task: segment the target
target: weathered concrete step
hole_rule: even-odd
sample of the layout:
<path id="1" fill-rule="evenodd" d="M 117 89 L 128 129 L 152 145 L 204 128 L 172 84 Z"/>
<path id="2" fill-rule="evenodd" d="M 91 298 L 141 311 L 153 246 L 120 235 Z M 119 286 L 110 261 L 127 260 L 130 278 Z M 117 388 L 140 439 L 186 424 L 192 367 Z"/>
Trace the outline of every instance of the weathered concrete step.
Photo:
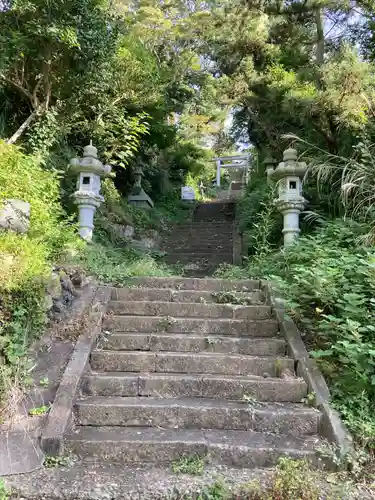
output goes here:
<path id="1" fill-rule="evenodd" d="M 91 366 L 93 370 L 106 372 L 181 373 L 217 374 L 230 375 L 249 375 L 275 377 L 279 376 L 282 370 L 287 369 L 293 372 L 294 368 L 294 360 L 284 357 L 258 357 L 217 353 L 190 353 L 168 352 L 140 352 L 108 351 L 98 350 L 91 353 Z"/>
<path id="2" fill-rule="evenodd" d="M 175 233 L 169 237 L 165 241 L 164 246 L 168 247 L 172 247 L 179 244 L 185 244 L 190 246 L 192 244 L 195 246 L 201 243 L 205 245 L 212 245 L 216 244 L 221 245 L 232 246 L 233 242 L 233 235 L 230 233 L 204 233 L 204 234 L 192 232 L 188 232 L 184 233 Z"/>
<path id="3" fill-rule="evenodd" d="M 273 466 L 281 456 L 289 456 L 295 458 L 314 457 L 314 448 L 319 440 L 315 437 L 301 438 L 290 436 L 261 433 L 250 431 L 170 430 L 139 427 L 126 428 L 122 427 L 84 427 L 76 427 L 76 431 L 67 436 L 65 440 L 68 449 L 81 458 L 97 459 L 112 463 L 120 462 L 124 464 L 155 462 L 162 464 L 168 463 L 187 455 L 209 456 L 209 460 L 213 463 L 242 468 L 264 467 Z"/>
<path id="4" fill-rule="evenodd" d="M 187 263 L 200 262 L 209 264 L 213 265 L 217 265 L 225 262 L 230 264 L 233 260 L 233 253 L 226 254 L 214 253 L 210 254 L 206 253 L 199 253 L 188 252 L 180 253 L 174 252 L 176 253 L 169 253 L 166 257 L 166 261 L 171 264 L 180 263 L 184 264 Z"/>
<path id="5" fill-rule="evenodd" d="M 104 329 L 114 332 L 152 332 L 191 333 L 231 335 L 250 337 L 273 337 L 279 330 L 277 321 L 273 319 L 257 320 L 224 319 L 198 318 L 180 318 L 157 316 L 128 316 L 108 315 L 103 322 Z"/>
<path id="6" fill-rule="evenodd" d="M 184 428 L 249 430 L 279 434 L 287 434 L 298 436 L 317 434 L 321 415 L 319 411 L 296 404 L 289 404 L 255 403 L 250 405 L 245 402 L 236 402 L 189 398 L 177 399 L 165 399 L 146 397 L 100 397 L 93 396 L 77 402 L 75 406 L 76 421 L 78 425 L 101 426 L 151 427 L 180 429 Z"/>
<path id="7" fill-rule="evenodd" d="M 192 254 L 200 256 L 208 256 L 217 255 L 223 257 L 233 254 L 233 245 L 228 246 L 224 248 L 219 248 L 209 243 L 205 244 L 201 244 L 192 246 L 187 242 L 181 242 L 177 245 L 171 244 L 165 246 L 165 251 L 169 256 L 170 254 L 177 255 Z"/>
<path id="8" fill-rule="evenodd" d="M 190 397 L 217 399 L 242 400 L 246 396 L 250 396 L 257 401 L 280 402 L 299 402 L 306 396 L 307 390 L 306 384 L 302 379 L 296 378 L 283 379 L 277 378 L 250 377 L 197 374 L 192 375 L 182 374 L 156 374 L 123 373 L 118 372 L 101 374 L 95 373 L 87 376 L 83 379 L 82 390 L 85 395 L 108 396 L 150 396 L 163 398 Z"/>
<path id="9" fill-rule="evenodd" d="M 208 278 L 204 279 L 200 278 L 161 277 L 160 277 L 139 277 L 128 279 L 129 286 L 141 286 L 151 288 L 165 288 L 178 290 L 201 291 L 217 292 L 222 291 L 231 291 L 229 292 L 240 291 L 249 292 L 260 289 L 260 280 L 231 280 Z"/>
<path id="10" fill-rule="evenodd" d="M 147 301 L 111 301 L 108 305 L 107 311 L 116 315 L 149 316 L 163 316 L 182 317 L 186 318 L 191 317 L 210 318 L 249 319 L 266 319 L 271 317 L 271 307 L 266 305 L 236 306 L 225 304 L 207 304 L 175 302 Z"/>
<path id="11" fill-rule="evenodd" d="M 179 334 L 167 334 L 135 333 L 121 334 L 111 334 L 106 341 L 105 346 L 106 350 L 135 351 L 159 351 L 182 352 L 203 352 L 228 353 L 236 353 L 245 355 L 264 356 L 269 356 L 284 355 L 286 352 L 286 344 L 283 338 L 244 338 Z"/>
<path id="12" fill-rule="evenodd" d="M 170 242 L 176 242 L 181 240 L 189 240 L 191 244 L 193 242 L 190 238 L 194 237 L 194 241 L 195 242 L 206 241 L 208 242 L 213 241 L 219 244 L 223 242 L 227 242 L 228 238 L 230 241 L 233 237 L 233 231 L 231 228 L 225 229 L 212 229 L 210 228 L 206 230 L 195 228 L 191 228 L 189 229 L 180 229 L 174 230 L 174 232 L 165 239 Z"/>
<path id="13" fill-rule="evenodd" d="M 190 221 L 182 222 L 174 227 L 177 230 L 181 228 L 191 228 L 189 227 L 197 228 L 205 230 L 207 230 L 219 228 L 226 228 L 231 229 L 232 225 L 233 225 L 233 221 L 224 221 L 220 220 L 205 222 L 207 221 L 201 221 L 194 220 Z"/>
<path id="14" fill-rule="evenodd" d="M 216 303 L 215 292 L 187 290 L 176 290 L 160 288 L 112 288 L 112 300 L 129 301 L 167 301 L 178 302 L 201 303 Z M 237 292 L 236 295 L 240 295 L 255 304 L 258 303 L 264 302 L 265 298 L 263 292 L 259 291 L 245 293 Z"/>
<path id="15" fill-rule="evenodd" d="M 233 245 L 232 241 L 226 241 L 225 244 L 221 244 L 216 241 L 208 241 L 204 242 L 200 240 L 200 241 L 196 243 L 186 242 L 179 240 L 174 242 L 168 242 L 168 249 L 176 251 L 180 250 L 182 251 L 186 250 L 188 244 L 189 251 L 198 252 L 213 252 L 229 253 L 233 251 Z"/>

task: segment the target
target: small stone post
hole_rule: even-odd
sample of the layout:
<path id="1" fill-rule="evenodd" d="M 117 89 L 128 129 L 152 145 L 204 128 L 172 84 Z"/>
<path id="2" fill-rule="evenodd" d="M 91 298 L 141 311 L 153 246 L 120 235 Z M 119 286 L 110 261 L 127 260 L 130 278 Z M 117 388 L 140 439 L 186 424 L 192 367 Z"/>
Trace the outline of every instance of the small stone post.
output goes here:
<path id="1" fill-rule="evenodd" d="M 155 207 L 151 199 L 143 189 L 141 184 L 143 172 L 142 167 L 138 165 L 134 169 L 134 177 L 135 181 L 132 189 L 132 193 L 128 197 L 128 202 L 137 206 L 148 209 Z"/>
<path id="2" fill-rule="evenodd" d="M 275 169 L 269 169 L 267 173 L 269 178 L 273 181 L 278 182 L 278 198 L 275 203 L 277 207 L 283 215 L 284 219 L 284 226 L 283 230 L 284 240 L 284 246 L 290 245 L 298 237 L 300 232 L 299 223 L 299 214 L 304 208 L 306 201 L 302 195 L 302 179 L 307 169 L 307 163 L 297 161 L 297 151 L 294 149 L 288 149 L 284 151 L 283 160 Z"/>
<path id="3" fill-rule="evenodd" d="M 105 199 L 100 195 L 101 177 L 105 177 L 109 175 L 111 171 L 111 165 L 103 165 L 97 157 L 97 149 L 91 144 L 85 147 L 82 158 L 74 158 L 70 161 L 69 168 L 69 172 L 73 174 L 78 174 L 77 186 L 77 190 L 73 195 L 74 199 L 79 211 L 79 233 L 82 238 L 87 241 L 91 241 L 94 227 L 94 215 L 96 210 Z"/>
<path id="4" fill-rule="evenodd" d="M 277 162 L 274 158 L 270 157 L 266 157 L 264 160 L 264 163 L 267 176 L 269 181 L 271 181 L 270 176 L 270 175 L 274 170 L 277 163 Z"/>

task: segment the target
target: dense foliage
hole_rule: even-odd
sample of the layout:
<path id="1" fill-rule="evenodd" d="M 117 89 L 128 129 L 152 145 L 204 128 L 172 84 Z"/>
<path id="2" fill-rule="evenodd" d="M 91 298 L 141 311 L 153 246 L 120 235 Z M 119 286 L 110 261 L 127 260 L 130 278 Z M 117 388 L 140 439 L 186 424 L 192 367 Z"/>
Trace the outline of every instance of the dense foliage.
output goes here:
<path id="1" fill-rule="evenodd" d="M 60 202 L 59 180 L 56 174 L 43 169 L 39 159 L 22 153 L 17 147 L 0 142 L 0 199 L 21 199 L 29 203 L 32 207 L 28 234 L 22 235 L 4 231 L 0 232 L 0 298 L 0 401 L 4 392 L 12 383 L 14 375 L 21 379 L 27 371 L 27 361 L 26 352 L 30 343 L 39 334 L 45 323 L 45 313 L 44 298 L 45 280 L 49 273 L 51 262 L 62 256 L 65 252 L 81 245 L 75 235 L 74 226 L 68 223 Z"/>
<path id="2" fill-rule="evenodd" d="M 286 299 L 289 313 L 300 326 L 313 350 L 312 354 L 318 359 L 325 374 L 331 382 L 331 389 L 335 404 L 343 414 L 350 428 L 361 442 L 373 449 L 375 445 L 375 423 L 372 410 L 375 399 L 375 304 L 374 300 L 375 288 L 375 275 L 374 271 L 375 253 L 374 248 L 361 245 L 361 237 L 368 230 L 365 225 L 339 219 L 335 221 L 327 222 L 317 231 L 310 235 L 301 237 L 298 243 L 286 250 L 260 255 L 249 263 L 246 272 L 251 276 L 266 277 L 273 281 Z M 224 275 L 242 274 L 232 269 L 224 271 Z"/>

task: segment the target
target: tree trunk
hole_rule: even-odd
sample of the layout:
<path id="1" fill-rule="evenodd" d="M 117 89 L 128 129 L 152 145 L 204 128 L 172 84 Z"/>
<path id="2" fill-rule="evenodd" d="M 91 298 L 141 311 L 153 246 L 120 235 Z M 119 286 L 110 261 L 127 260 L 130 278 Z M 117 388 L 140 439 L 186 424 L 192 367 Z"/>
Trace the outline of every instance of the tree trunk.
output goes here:
<path id="1" fill-rule="evenodd" d="M 8 144 L 14 144 L 31 124 L 34 121 L 38 114 L 38 111 L 34 111 L 25 121 L 18 129 L 6 142 Z"/>
<path id="2" fill-rule="evenodd" d="M 317 35 L 316 56 L 316 62 L 318 66 L 322 66 L 324 62 L 325 45 L 324 30 L 324 21 L 322 12 L 322 8 L 317 8 L 315 12 L 315 18 Z"/>

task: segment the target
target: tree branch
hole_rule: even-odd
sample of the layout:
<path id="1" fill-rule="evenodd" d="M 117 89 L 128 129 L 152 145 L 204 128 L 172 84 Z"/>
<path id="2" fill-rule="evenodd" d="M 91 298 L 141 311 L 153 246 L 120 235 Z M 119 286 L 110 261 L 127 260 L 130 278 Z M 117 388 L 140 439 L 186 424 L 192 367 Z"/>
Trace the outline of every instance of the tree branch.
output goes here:
<path id="1" fill-rule="evenodd" d="M 32 107 L 34 107 L 33 104 L 33 95 L 21 85 L 15 81 L 9 78 L 2 74 L 0 74 L 0 78 L 6 83 L 14 87 L 26 97 L 29 101 Z"/>
<path id="2" fill-rule="evenodd" d="M 14 144 L 31 124 L 36 118 L 40 111 L 40 108 L 39 108 L 33 112 L 18 129 L 6 142 L 8 144 Z"/>

